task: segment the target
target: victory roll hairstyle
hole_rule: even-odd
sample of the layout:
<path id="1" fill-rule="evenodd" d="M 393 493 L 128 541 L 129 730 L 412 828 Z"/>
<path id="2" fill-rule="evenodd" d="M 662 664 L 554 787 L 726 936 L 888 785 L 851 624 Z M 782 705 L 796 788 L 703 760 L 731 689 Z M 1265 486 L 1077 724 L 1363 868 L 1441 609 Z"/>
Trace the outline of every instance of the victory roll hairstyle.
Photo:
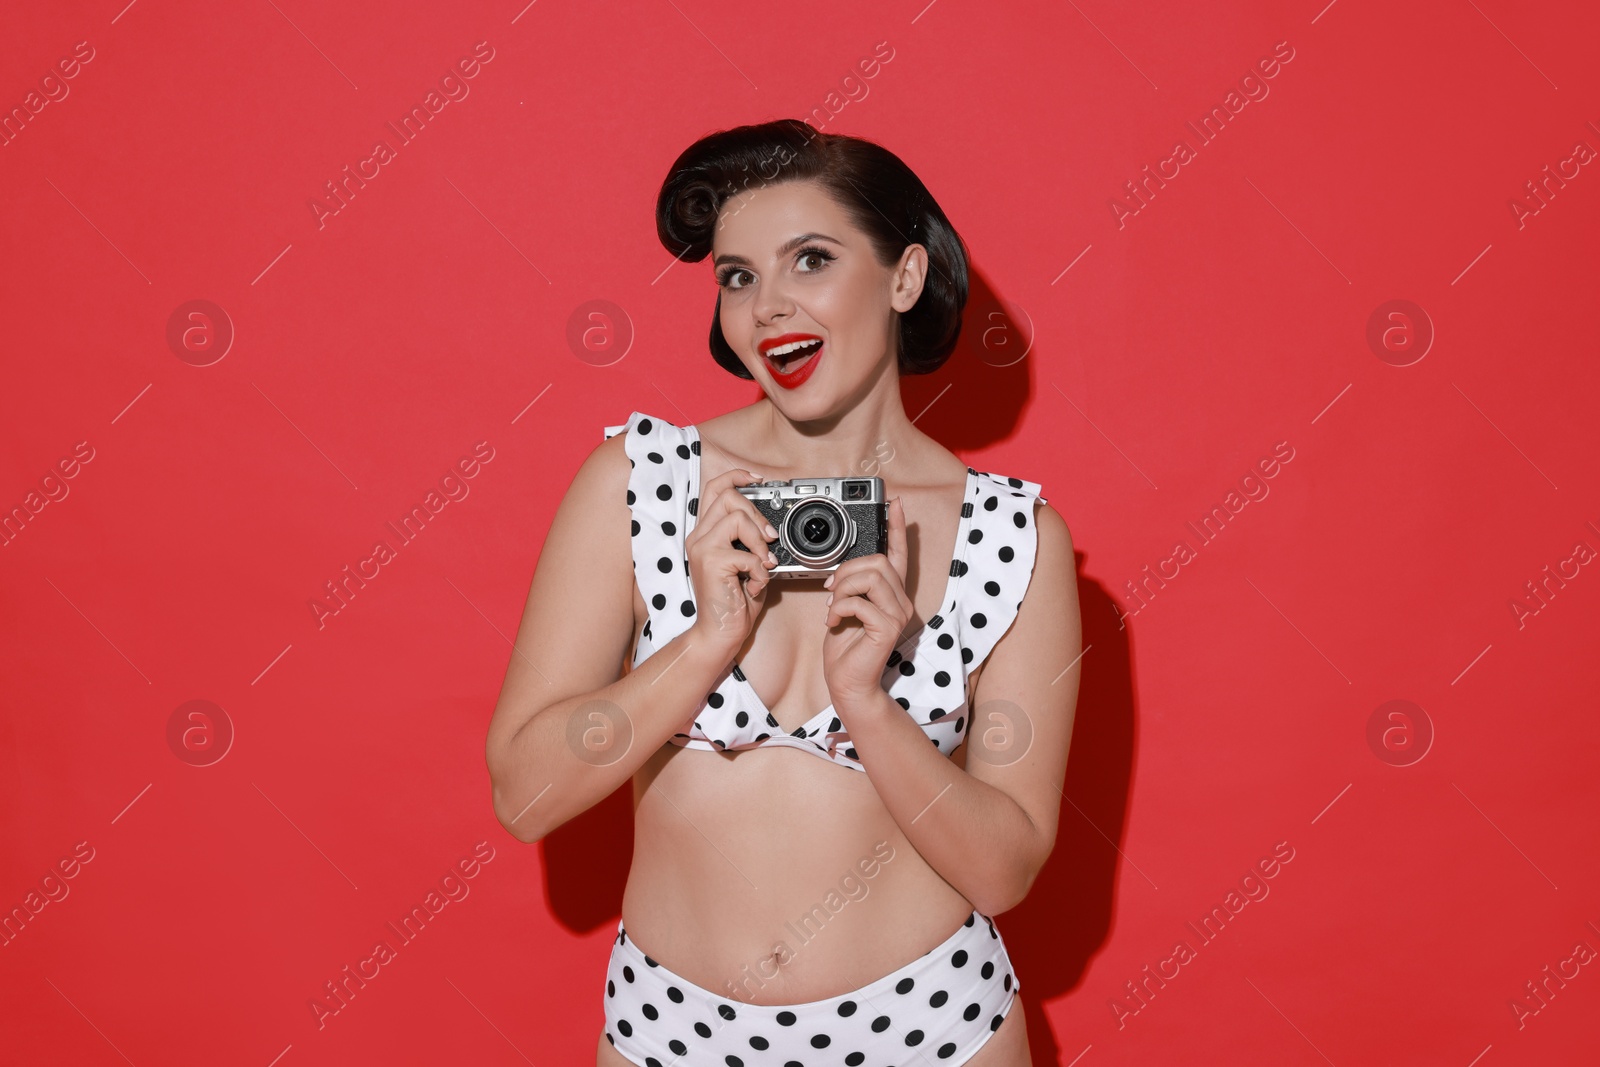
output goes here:
<path id="1" fill-rule="evenodd" d="M 671 255 L 696 263 L 710 254 L 721 208 L 729 198 L 747 190 L 803 180 L 817 181 L 868 237 L 876 259 L 886 268 L 894 265 L 907 246 L 918 242 L 927 248 L 929 268 L 918 302 L 899 318 L 898 361 L 901 374 L 928 374 L 942 366 L 955 347 L 969 290 L 968 261 L 964 243 L 923 183 L 897 155 L 871 141 L 847 135 L 824 133 L 797 119 L 782 119 L 715 132 L 695 141 L 673 163 L 657 197 L 656 214 L 658 237 Z M 739 378 L 753 379 L 721 333 L 719 292 L 709 335 L 709 350 L 718 364 Z"/>

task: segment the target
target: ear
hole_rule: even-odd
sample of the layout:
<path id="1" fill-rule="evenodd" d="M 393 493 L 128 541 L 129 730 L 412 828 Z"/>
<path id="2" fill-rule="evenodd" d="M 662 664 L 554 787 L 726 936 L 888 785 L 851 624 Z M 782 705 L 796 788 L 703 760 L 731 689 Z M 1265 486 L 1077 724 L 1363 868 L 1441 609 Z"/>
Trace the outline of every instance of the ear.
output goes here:
<path id="1" fill-rule="evenodd" d="M 929 263 L 926 247 L 918 242 L 908 246 L 902 254 L 894 273 L 890 305 L 898 312 L 905 313 L 915 306 L 923 288 Z"/>

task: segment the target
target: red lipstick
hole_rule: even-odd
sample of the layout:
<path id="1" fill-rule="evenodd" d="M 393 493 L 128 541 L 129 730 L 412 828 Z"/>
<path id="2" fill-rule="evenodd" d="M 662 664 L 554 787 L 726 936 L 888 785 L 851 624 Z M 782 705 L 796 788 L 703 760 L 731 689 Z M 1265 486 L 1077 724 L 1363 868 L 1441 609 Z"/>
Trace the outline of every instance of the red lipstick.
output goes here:
<path id="1" fill-rule="evenodd" d="M 820 337 L 805 333 L 788 333 L 760 341 L 758 347 L 775 382 L 785 389 L 796 389 L 811 376 L 826 348 Z M 769 354 L 773 349 L 807 341 L 817 342 L 813 347 L 799 349 L 776 358 Z M 789 367 L 787 371 L 780 369 L 785 364 Z"/>

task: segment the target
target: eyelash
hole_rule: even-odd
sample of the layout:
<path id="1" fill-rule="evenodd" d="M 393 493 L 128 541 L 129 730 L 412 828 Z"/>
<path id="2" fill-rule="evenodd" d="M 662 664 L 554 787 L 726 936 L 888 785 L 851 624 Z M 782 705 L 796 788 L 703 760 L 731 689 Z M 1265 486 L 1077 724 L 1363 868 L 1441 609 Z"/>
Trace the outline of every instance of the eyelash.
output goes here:
<path id="1" fill-rule="evenodd" d="M 796 260 L 802 259 L 808 255 L 814 254 L 821 257 L 825 265 L 804 273 L 816 273 L 824 269 L 827 262 L 831 262 L 837 258 L 834 254 L 819 246 L 810 245 L 802 248 L 796 253 Z M 745 268 L 730 266 L 719 272 L 717 280 L 720 287 L 729 289 L 728 282 L 737 274 L 746 272 Z M 747 286 L 735 287 L 742 288 Z"/>

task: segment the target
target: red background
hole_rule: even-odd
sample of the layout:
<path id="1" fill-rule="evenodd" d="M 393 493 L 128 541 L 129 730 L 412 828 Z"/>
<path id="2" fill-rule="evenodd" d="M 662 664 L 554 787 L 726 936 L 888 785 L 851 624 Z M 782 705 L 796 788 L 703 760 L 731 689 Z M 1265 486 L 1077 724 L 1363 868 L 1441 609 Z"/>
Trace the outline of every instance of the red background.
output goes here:
<path id="1" fill-rule="evenodd" d="M 1028 900 L 1000 921 L 1024 982 L 1036 1064 L 1553 1064 L 1594 1062 L 1600 976 L 1588 965 L 1519 1020 L 1511 1002 L 1582 943 L 1600 949 L 1600 861 L 1595 848 L 1597 568 L 1562 561 L 1600 546 L 1594 425 L 1597 163 L 1535 201 L 1525 185 L 1600 138 L 1592 6 L 1507 3 L 1155 5 L 810 4 L 800 11 L 719 3 L 213 4 L 12 5 L 0 37 L 0 105 L 10 112 L 85 39 L 94 57 L 0 149 L 6 350 L 0 507 L 61 494 L 5 534 L 0 905 L 19 908 L 81 841 L 94 855 L 0 950 L 5 1062 L 98 1064 L 591 1063 L 631 834 L 623 792 L 535 847 L 519 845 L 494 821 L 483 740 L 544 532 L 578 463 L 632 409 L 693 423 L 753 400 L 704 350 L 714 294 L 708 264 L 675 264 L 654 237 L 653 198 L 672 158 L 709 130 L 790 115 L 887 144 L 921 175 L 972 249 L 974 286 L 963 347 L 940 374 L 904 383 L 907 412 L 974 466 L 1035 479 L 1075 533 L 1088 652 L 1056 852 Z M 308 604 L 483 441 L 493 454 L 421 536 L 321 626 Z M 308 1004 L 481 843 L 494 852 L 432 924 L 321 1028 Z M 494 51 L 455 101 L 321 224 L 309 204 L 481 40 Z M 1295 851 L 1269 887 L 1147 1001 L 1111 1005 L 1280 841 Z M 1294 457 L 1203 547 L 1189 528 L 1281 441 Z M 1210 144 L 1189 130 L 1282 41 L 1294 54 Z M 1182 137 L 1197 155 L 1120 225 L 1112 202 Z M 169 345 L 172 316 L 196 298 L 214 302 L 236 333 L 221 359 L 203 331 Z M 1184 539 L 1196 553 L 1136 614 L 1127 587 Z M 1511 604 L 1548 566 L 1578 573 L 1519 618 Z M 1391 299 L 1420 307 L 1382 343 L 1368 343 L 1369 320 Z M 192 699 L 218 706 L 204 730 L 172 740 L 173 716 Z M 1368 721 L 1391 699 L 1422 709 L 1370 742 Z M 601 334 L 569 341 L 593 299 L 615 304 Z M 69 479 L 49 477 L 80 441 L 93 451 Z M 893 58 L 852 80 L 883 41 Z"/>

